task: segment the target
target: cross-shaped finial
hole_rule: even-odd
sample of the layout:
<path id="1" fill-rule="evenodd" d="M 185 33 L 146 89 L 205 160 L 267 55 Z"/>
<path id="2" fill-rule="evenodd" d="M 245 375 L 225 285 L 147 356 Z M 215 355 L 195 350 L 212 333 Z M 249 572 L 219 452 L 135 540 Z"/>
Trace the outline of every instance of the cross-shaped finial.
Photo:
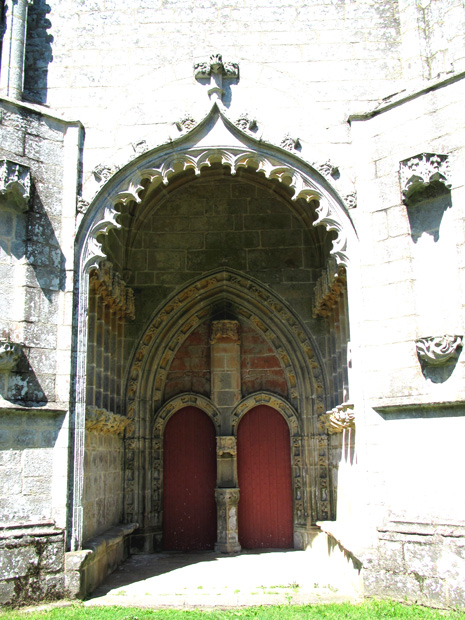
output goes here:
<path id="1" fill-rule="evenodd" d="M 195 78 L 199 80 L 206 79 L 210 79 L 210 86 L 208 93 L 211 99 L 215 101 L 220 100 L 221 102 L 226 90 L 223 89 L 223 79 L 239 79 L 239 64 L 230 62 L 223 62 L 221 54 L 213 54 L 208 61 L 200 63 L 194 64 L 194 72 Z"/>

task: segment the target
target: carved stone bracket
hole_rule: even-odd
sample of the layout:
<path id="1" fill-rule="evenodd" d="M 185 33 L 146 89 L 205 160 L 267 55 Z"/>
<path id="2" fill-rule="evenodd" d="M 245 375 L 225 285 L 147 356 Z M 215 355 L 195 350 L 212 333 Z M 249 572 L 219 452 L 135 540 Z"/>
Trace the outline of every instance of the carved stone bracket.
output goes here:
<path id="1" fill-rule="evenodd" d="M 315 284 L 313 302 L 313 317 L 321 316 L 322 317 L 328 316 L 337 302 L 346 285 L 346 273 L 344 267 L 337 267 L 336 258 L 329 257 L 326 268 Z"/>
<path id="2" fill-rule="evenodd" d="M 14 370 L 21 356 L 22 352 L 22 345 L 8 341 L 0 341 L 0 373 L 6 373 L 10 372 Z"/>
<path id="3" fill-rule="evenodd" d="M 90 287 L 101 295 L 105 303 L 109 305 L 112 310 L 120 316 L 134 319 L 135 314 L 134 293 L 132 289 L 125 284 L 119 273 L 115 271 L 112 264 L 108 261 L 103 261 L 98 268 L 91 271 L 90 278 Z"/>
<path id="4" fill-rule="evenodd" d="M 421 338 L 416 341 L 416 347 L 418 356 L 422 362 L 431 365 L 441 365 L 446 363 L 453 358 L 458 356 L 459 352 L 458 350 L 463 344 L 463 336 L 444 335 L 437 337 L 429 337 Z"/>
<path id="5" fill-rule="evenodd" d="M 351 403 L 344 403 L 334 408 L 321 416 L 320 415 L 319 423 L 323 430 L 325 430 L 330 434 L 341 433 L 345 430 L 355 428 L 355 422 L 354 405 Z"/>
<path id="6" fill-rule="evenodd" d="M 7 201 L 21 212 L 27 211 L 31 194 L 31 176 L 29 167 L 4 159 L 0 161 L 0 195 L 4 197 Z"/>
<path id="7" fill-rule="evenodd" d="M 85 422 L 86 430 L 104 434 L 113 434 L 122 436 L 126 427 L 132 422 L 129 418 L 107 411 L 106 409 L 94 407 L 87 407 L 86 412 L 86 420 Z"/>
<path id="8" fill-rule="evenodd" d="M 233 456 L 237 455 L 237 440 L 235 436 L 217 436 L 216 440 L 217 452 L 218 457 L 222 456 L 225 454 L 229 454 Z"/>
<path id="9" fill-rule="evenodd" d="M 213 321 L 211 325 L 210 344 L 214 344 L 218 342 L 227 342 L 240 343 L 240 325 L 237 321 L 225 320 L 221 320 L 219 321 Z"/>
<path id="10" fill-rule="evenodd" d="M 400 167 L 399 171 L 401 188 L 404 205 L 411 206 L 429 198 L 451 190 L 451 185 L 448 155 L 444 155 L 432 153 L 422 153 L 400 162 Z"/>

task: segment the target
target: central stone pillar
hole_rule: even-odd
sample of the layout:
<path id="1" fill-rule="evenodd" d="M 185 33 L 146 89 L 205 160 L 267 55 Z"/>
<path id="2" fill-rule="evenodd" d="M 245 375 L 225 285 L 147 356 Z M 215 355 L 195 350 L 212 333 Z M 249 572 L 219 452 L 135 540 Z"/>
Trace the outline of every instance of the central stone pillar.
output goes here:
<path id="1" fill-rule="evenodd" d="M 240 351 L 239 322 L 230 320 L 212 321 L 210 339 L 211 353 L 212 400 L 221 413 L 221 435 L 217 437 L 217 487 L 215 494 L 217 505 L 217 542 L 215 546 L 215 550 L 226 553 L 240 552 L 241 547 L 239 543 L 237 511 L 239 499 L 239 490 L 237 486 L 237 446 L 236 437 L 231 434 L 231 415 L 234 408 L 239 402 L 241 398 Z"/>

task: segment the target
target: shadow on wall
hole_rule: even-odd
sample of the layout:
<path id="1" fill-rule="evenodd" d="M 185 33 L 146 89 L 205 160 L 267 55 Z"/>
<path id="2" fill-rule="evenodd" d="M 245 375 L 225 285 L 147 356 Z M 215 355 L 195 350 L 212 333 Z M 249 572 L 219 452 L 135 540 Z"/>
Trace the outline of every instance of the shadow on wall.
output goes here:
<path id="1" fill-rule="evenodd" d="M 48 400 L 29 362 L 24 349 L 20 355 L 14 372 L 0 373 L 0 395 L 3 399 L 23 406 L 34 407 L 40 407 L 46 405 Z"/>
<path id="2" fill-rule="evenodd" d="M 26 41 L 25 58 L 24 99 L 36 103 L 45 104 L 47 100 L 48 66 L 53 60 L 52 48 L 53 36 L 47 32 L 51 27 L 51 23 L 47 16 L 51 11 L 51 7 L 43 0 L 34 0 L 28 11 L 27 37 Z"/>
<path id="3" fill-rule="evenodd" d="M 446 210 L 452 206 L 451 196 L 449 192 L 433 197 L 420 205 L 409 206 L 407 210 L 411 231 L 412 240 L 417 243 L 423 234 L 427 234 L 433 237 L 434 243 L 438 242 L 440 235 L 440 228 L 443 216 Z"/>

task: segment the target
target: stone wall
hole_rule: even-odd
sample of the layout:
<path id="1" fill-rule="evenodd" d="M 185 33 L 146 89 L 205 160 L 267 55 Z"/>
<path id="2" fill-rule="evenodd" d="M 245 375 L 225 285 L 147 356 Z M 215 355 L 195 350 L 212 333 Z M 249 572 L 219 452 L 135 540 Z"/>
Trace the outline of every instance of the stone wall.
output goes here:
<path id="1" fill-rule="evenodd" d="M 122 522 L 123 508 L 123 438 L 116 434 L 87 431 L 86 436 L 84 472 L 84 487 L 83 508 L 85 516 L 84 523 L 83 540 L 85 541 L 100 534 L 112 526 Z"/>
<path id="2" fill-rule="evenodd" d="M 41 600 L 52 600 L 63 597 L 65 592 L 64 569 L 64 532 L 49 522 L 43 522 L 26 524 L 20 523 L 0 527 L 0 605 L 22 605 Z"/>

